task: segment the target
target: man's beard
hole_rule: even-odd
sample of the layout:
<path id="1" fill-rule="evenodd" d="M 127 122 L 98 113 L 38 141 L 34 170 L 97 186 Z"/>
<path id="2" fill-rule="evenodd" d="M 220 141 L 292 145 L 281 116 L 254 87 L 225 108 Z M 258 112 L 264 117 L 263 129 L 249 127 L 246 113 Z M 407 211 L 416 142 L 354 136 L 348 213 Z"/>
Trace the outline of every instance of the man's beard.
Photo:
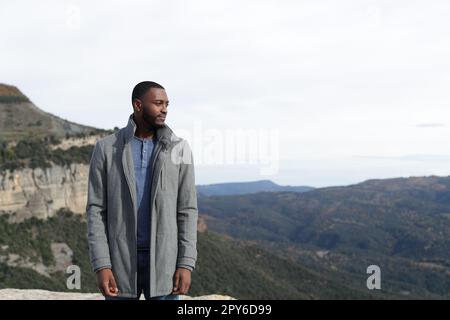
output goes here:
<path id="1" fill-rule="evenodd" d="M 156 121 L 156 117 L 152 117 L 151 115 L 146 112 L 145 107 L 143 110 L 143 119 L 146 125 L 149 130 L 152 130 L 164 127 L 164 125 L 162 125 L 156 124 L 155 119 Z"/>

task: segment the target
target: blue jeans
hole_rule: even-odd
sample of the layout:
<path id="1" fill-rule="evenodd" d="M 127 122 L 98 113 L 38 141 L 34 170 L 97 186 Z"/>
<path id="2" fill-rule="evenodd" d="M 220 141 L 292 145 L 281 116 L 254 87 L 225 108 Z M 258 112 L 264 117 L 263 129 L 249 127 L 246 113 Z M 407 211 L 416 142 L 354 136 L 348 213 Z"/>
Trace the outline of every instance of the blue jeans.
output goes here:
<path id="1" fill-rule="evenodd" d="M 180 300 L 179 295 L 175 295 L 171 294 L 160 296 L 150 297 L 150 261 L 149 250 L 138 250 L 137 281 L 137 297 L 105 297 L 105 300 L 138 300 L 143 292 L 146 300 Z"/>

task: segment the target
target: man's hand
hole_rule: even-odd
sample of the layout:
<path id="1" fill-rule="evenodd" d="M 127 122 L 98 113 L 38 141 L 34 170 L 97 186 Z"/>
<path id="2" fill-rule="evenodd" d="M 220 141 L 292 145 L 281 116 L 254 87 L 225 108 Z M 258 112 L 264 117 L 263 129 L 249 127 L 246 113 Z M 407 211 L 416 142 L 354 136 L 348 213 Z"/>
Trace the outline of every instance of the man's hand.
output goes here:
<path id="1" fill-rule="evenodd" d="M 117 296 L 118 292 L 118 290 L 112 270 L 108 268 L 106 268 L 98 271 L 97 272 L 97 283 L 98 287 L 103 295 L 104 296 Z"/>
<path id="2" fill-rule="evenodd" d="M 174 284 L 172 292 L 172 294 L 181 294 L 186 295 L 190 287 L 191 281 L 191 271 L 185 268 L 177 268 L 174 275 L 173 280 L 173 284 Z"/>

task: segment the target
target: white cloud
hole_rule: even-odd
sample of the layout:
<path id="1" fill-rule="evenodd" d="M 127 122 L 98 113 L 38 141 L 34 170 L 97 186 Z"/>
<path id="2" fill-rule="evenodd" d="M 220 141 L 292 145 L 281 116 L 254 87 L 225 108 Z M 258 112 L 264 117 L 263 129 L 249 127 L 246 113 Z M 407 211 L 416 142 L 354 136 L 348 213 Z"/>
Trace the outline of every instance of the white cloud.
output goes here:
<path id="1" fill-rule="evenodd" d="M 317 178 L 317 184 L 339 184 L 347 180 L 426 173 L 425 164 L 405 167 L 397 162 L 387 169 L 383 164 L 375 171 L 361 159 L 348 160 L 356 154 L 376 155 L 389 157 L 405 154 L 441 154 L 448 142 L 450 131 L 447 126 L 435 126 L 431 131 L 415 124 L 437 124 L 450 117 L 449 66 L 450 5 L 448 1 L 385 1 L 370 0 L 320 1 L 88 1 L 50 1 L 30 2 L 9 0 L 0 2 L 0 76 L 0 81 L 17 85 L 42 109 L 74 121 L 105 128 L 125 125 L 131 111 L 130 94 L 133 85 L 144 79 L 158 81 L 166 87 L 171 101 L 168 122 L 175 130 L 190 128 L 193 122 L 201 120 L 206 127 L 224 131 L 228 128 L 272 127 L 280 130 L 280 156 L 283 161 L 294 161 L 285 170 L 317 171 L 321 162 L 327 165 L 327 175 Z M 220 168 L 213 170 L 200 166 L 200 183 L 217 182 Z M 302 175 L 284 174 L 280 173 L 272 179 L 281 183 L 304 184 Z M 223 176 L 230 180 L 240 180 L 242 176 L 238 168 L 228 167 L 231 173 Z M 429 173 L 434 174 L 435 163 L 428 162 Z M 344 172 L 350 176 L 346 178 L 336 172 Z M 312 175 L 308 180 L 313 186 L 315 181 Z M 351 170 L 360 163 L 360 171 Z"/>

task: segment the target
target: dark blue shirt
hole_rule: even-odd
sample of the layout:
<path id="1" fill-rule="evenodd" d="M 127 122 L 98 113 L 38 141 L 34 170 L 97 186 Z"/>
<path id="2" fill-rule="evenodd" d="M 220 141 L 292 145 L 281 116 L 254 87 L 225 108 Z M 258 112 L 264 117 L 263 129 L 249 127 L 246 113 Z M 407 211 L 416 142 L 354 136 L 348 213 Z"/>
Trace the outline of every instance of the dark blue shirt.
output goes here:
<path id="1" fill-rule="evenodd" d="M 133 155 L 134 169 L 136 181 L 136 190 L 138 211 L 137 220 L 137 245 L 139 249 L 149 249 L 150 241 L 150 225 L 151 221 L 150 217 L 151 211 L 150 196 L 152 180 L 152 156 L 155 144 L 155 140 L 152 138 L 142 139 L 134 136 L 131 142 L 132 151 Z"/>

